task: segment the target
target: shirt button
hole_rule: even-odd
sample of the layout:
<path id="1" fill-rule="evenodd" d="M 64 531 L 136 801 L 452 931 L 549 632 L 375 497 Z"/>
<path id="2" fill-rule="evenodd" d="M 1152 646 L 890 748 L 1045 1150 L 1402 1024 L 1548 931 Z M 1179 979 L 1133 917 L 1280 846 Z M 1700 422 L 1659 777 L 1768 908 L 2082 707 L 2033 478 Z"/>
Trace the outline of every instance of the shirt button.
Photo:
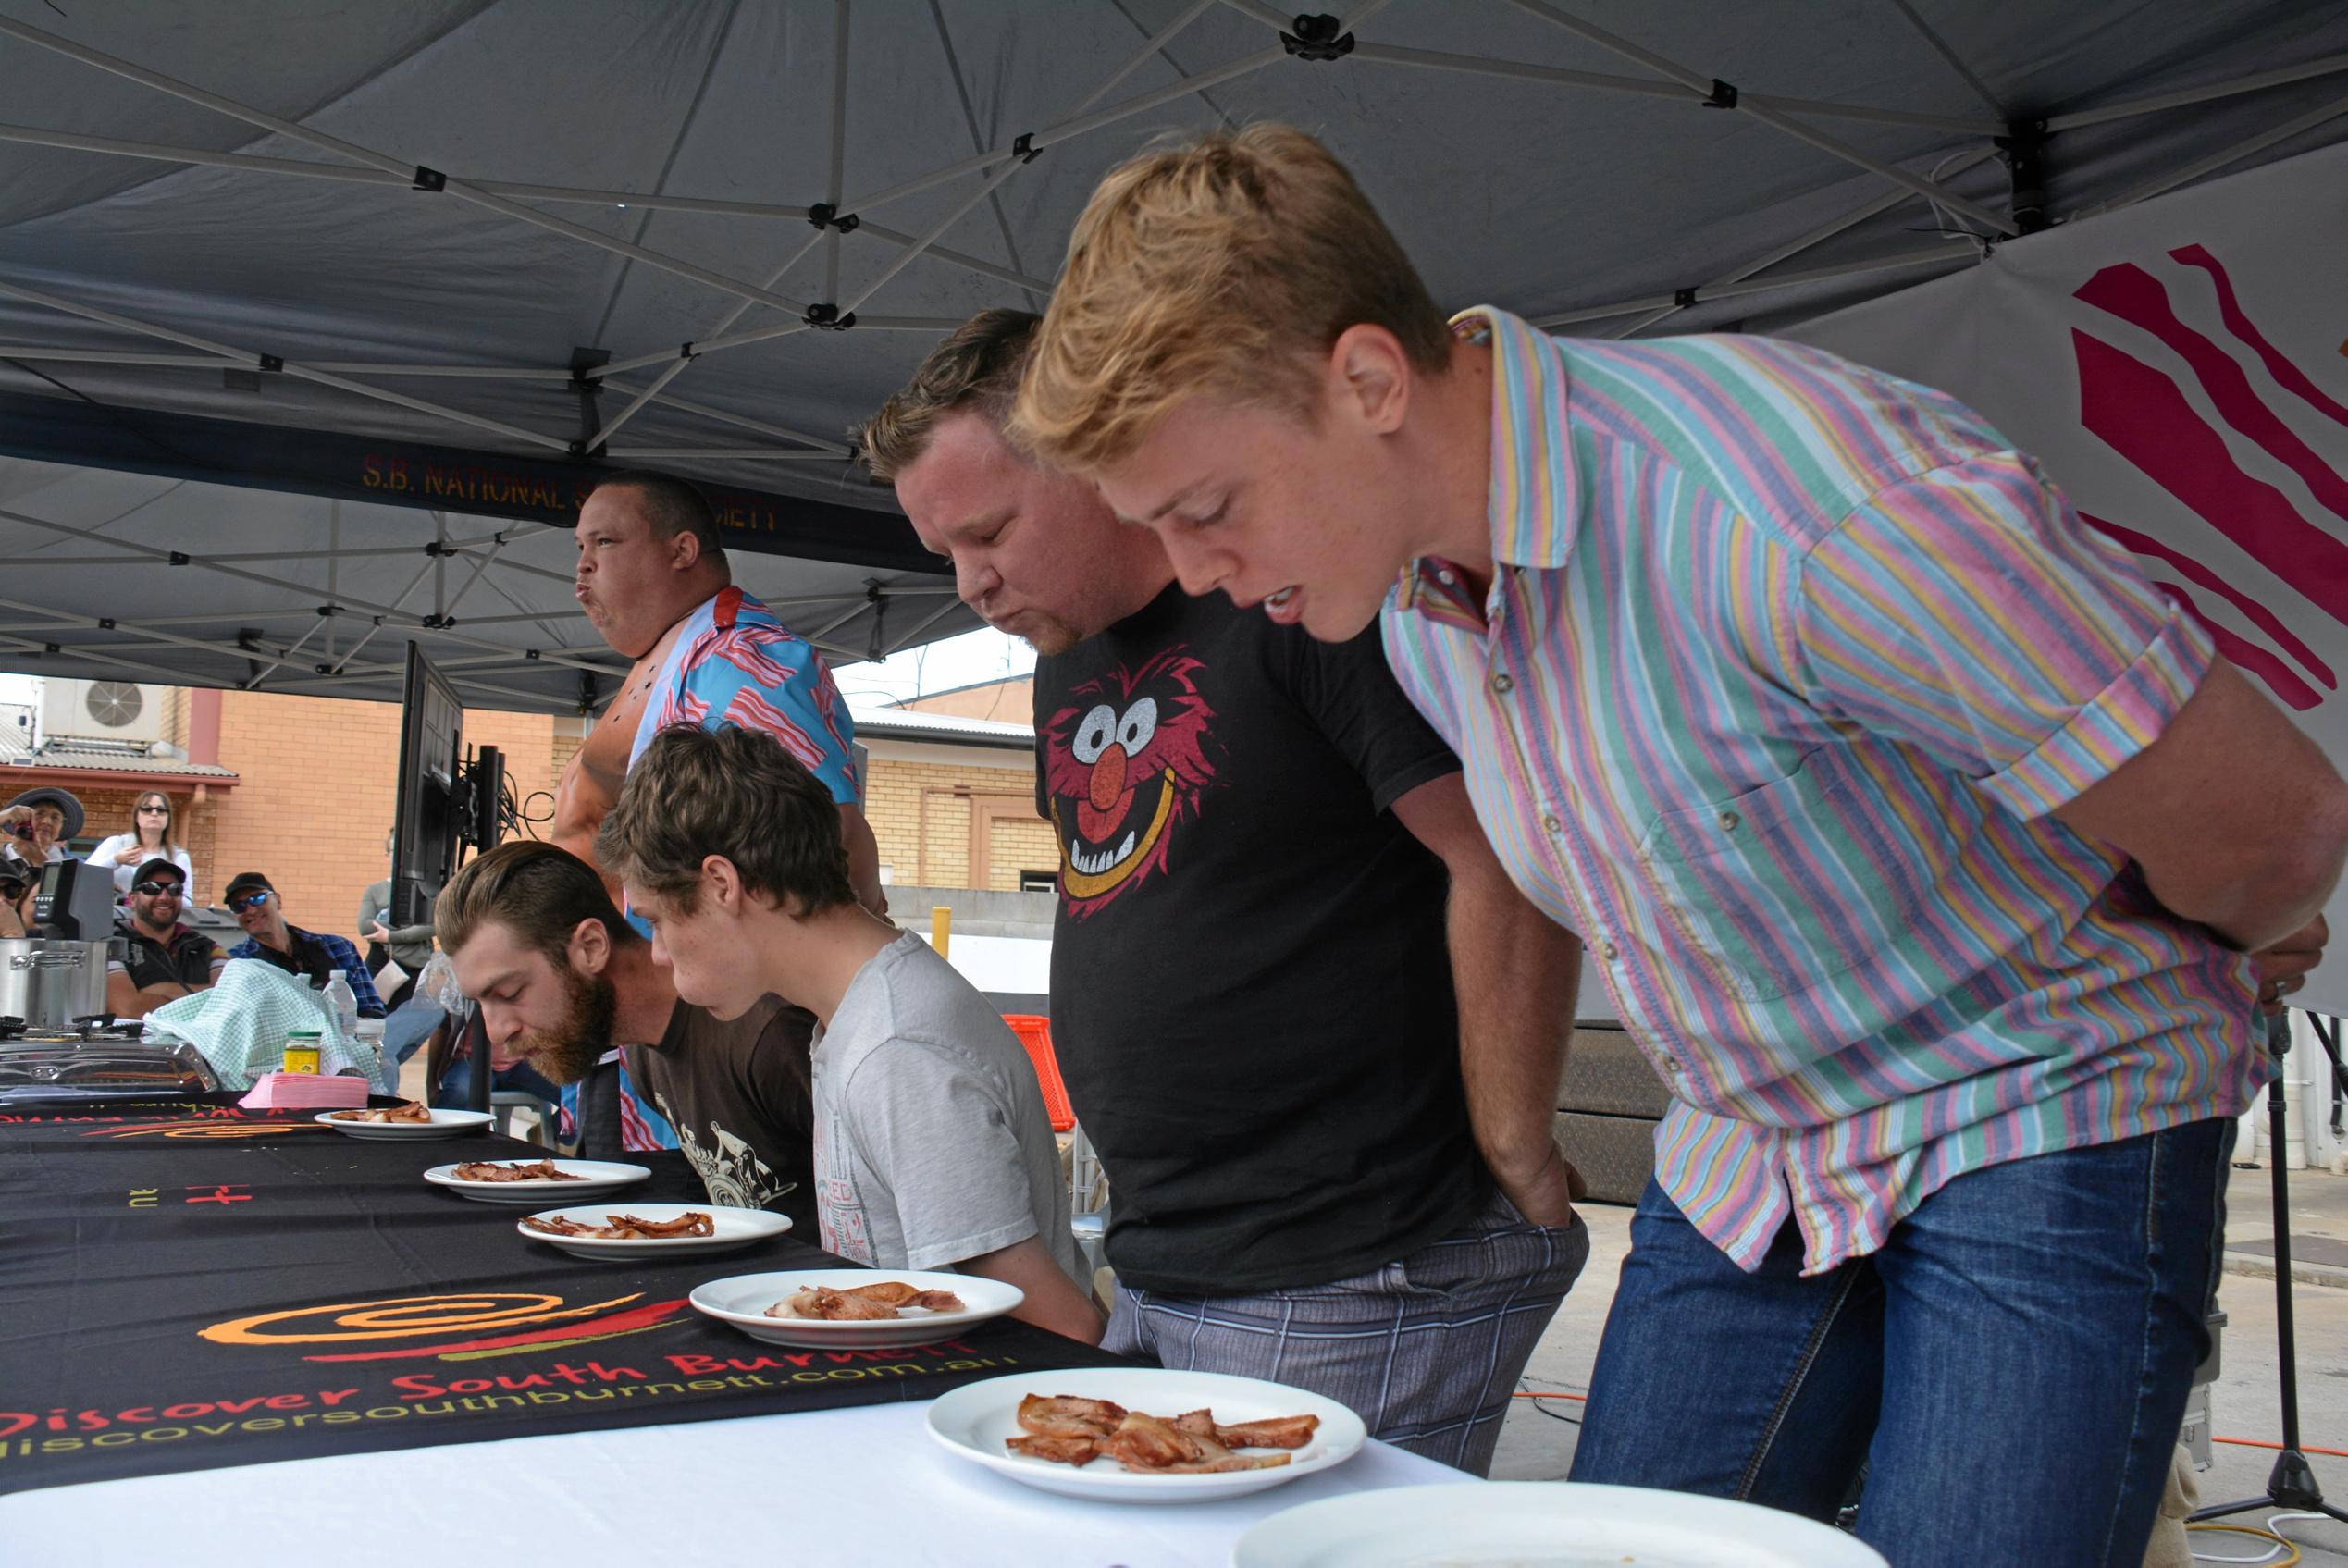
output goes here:
<path id="1" fill-rule="evenodd" d="M 1438 582 L 1446 586 L 1454 586 L 1456 579 L 1454 574 L 1447 569 L 1439 569 L 1435 574 Z"/>
<path id="2" fill-rule="evenodd" d="M 1720 825 L 1724 831 L 1734 832 L 1740 824 L 1740 817 L 1733 811 L 1721 813 L 1719 820 Z"/>
<path id="3" fill-rule="evenodd" d="M 1666 1070 L 1675 1075 L 1681 1073 L 1682 1068 L 1680 1061 L 1674 1056 L 1667 1055 L 1662 1058 L 1662 1063 Z"/>
<path id="4" fill-rule="evenodd" d="M 1616 961 L 1618 957 L 1617 947 L 1613 943 L 1606 943 L 1601 945 L 1601 956 L 1609 962 Z"/>
<path id="5" fill-rule="evenodd" d="M 1542 820 L 1542 825 L 1547 832 L 1553 835 L 1562 833 L 1562 821 L 1556 816 L 1552 814 L 1544 816 Z"/>
<path id="6" fill-rule="evenodd" d="M 1490 679 L 1490 689 L 1496 693 L 1504 695 L 1512 691 L 1514 684 L 1513 677 L 1502 671 L 1494 673 Z"/>

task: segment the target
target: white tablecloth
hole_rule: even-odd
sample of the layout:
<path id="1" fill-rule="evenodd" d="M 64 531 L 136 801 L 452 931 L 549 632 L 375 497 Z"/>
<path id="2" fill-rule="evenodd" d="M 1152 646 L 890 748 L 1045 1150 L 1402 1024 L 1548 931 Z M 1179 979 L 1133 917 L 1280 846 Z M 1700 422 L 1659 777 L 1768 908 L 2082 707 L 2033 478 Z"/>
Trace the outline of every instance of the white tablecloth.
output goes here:
<path id="1" fill-rule="evenodd" d="M 1226 1568 L 1234 1541 L 1255 1521 L 1291 1506 L 1352 1490 L 1467 1479 L 1460 1472 L 1375 1441 L 1338 1468 L 1230 1502 L 1148 1506 L 1075 1501 L 1026 1488 L 953 1456 L 927 1435 L 925 1402 L 464 1444 L 232 1467 L 46 1489 L 0 1497 L 0 1563 L 11 1568 L 430 1568 L 433 1563 L 494 1565 L 544 1562 L 573 1568 L 672 1568 L 698 1562 L 736 1568 L 790 1562 L 839 1568 Z"/>

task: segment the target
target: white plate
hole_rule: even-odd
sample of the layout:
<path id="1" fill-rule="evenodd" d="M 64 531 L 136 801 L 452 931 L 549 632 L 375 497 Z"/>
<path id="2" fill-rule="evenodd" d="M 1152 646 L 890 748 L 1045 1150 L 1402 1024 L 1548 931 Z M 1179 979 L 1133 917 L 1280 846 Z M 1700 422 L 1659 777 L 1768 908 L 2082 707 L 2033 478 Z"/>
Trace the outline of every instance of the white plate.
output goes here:
<path id="1" fill-rule="evenodd" d="M 1274 1487 L 1339 1465 L 1358 1451 L 1366 1438 L 1365 1424 L 1352 1409 L 1326 1397 L 1272 1382 L 1219 1374 L 1143 1368 L 1095 1368 L 1014 1375 L 968 1385 L 936 1399 L 928 1414 L 929 1431 L 950 1451 L 1028 1485 L 1055 1493 L 1103 1501 L 1183 1502 L 1225 1499 Z M 1112 1458 L 1101 1458 L 1081 1467 L 1026 1457 L 1006 1449 L 1006 1438 L 1023 1435 L 1016 1417 L 1017 1405 L 1028 1394 L 1093 1397 L 1166 1418 L 1206 1407 L 1222 1425 L 1296 1414 L 1317 1415 L 1321 1425 L 1305 1447 L 1290 1451 L 1291 1463 L 1277 1467 L 1213 1475 L 1153 1475 L 1131 1472 Z"/>
<path id="2" fill-rule="evenodd" d="M 395 1141 L 449 1138 L 482 1129 L 494 1120 L 492 1113 L 434 1108 L 429 1122 L 367 1122 L 338 1120 L 334 1112 L 320 1113 L 314 1119 L 347 1136 L 365 1140 Z"/>
<path id="3" fill-rule="evenodd" d="M 593 1259 L 631 1257 L 685 1252 L 722 1251 L 740 1247 L 784 1233 L 792 1226 L 788 1216 L 769 1212 L 702 1204 L 653 1203 L 635 1204 L 621 1197 L 589 1204 L 542 1211 L 529 1218 L 562 1218 L 587 1225 L 602 1226 L 610 1223 L 610 1216 L 624 1214 L 655 1222 L 674 1220 L 692 1212 L 707 1213 L 712 1216 L 714 1233 L 707 1237 L 682 1236 L 662 1238 L 622 1239 L 555 1236 L 531 1229 L 525 1222 L 517 1222 L 517 1230 L 527 1239 L 554 1246 L 577 1256 Z"/>
<path id="4" fill-rule="evenodd" d="M 458 1162 L 430 1167 L 424 1174 L 424 1180 L 464 1197 L 490 1204 L 540 1204 L 552 1197 L 572 1196 L 587 1199 L 604 1195 L 650 1177 L 649 1169 L 634 1164 L 556 1158 L 554 1167 L 580 1179 L 535 1179 L 500 1181 L 464 1180 L 457 1176 Z M 502 1165 L 535 1164 L 534 1160 L 511 1159 L 489 1162 Z"/>
<path id="5" fill-rule="evenodd" d="M 1290 1509 L 1257 1523 L 1235 1545 L 1233 1568 L 1887 1568 L 1882 1556 L 1844 1532 L 1775 1510 L 1720 1499 L 1624 1487 L 1559 1483 L 1506 1482 L 1418 1486 L 1347 1493 Z"/>
<path id="6" fill-rule="evenodd" d="M 1005 1315 L 1020 1307 L 1025 1298 L 1020 1288 L 986 1278 L 937 1272 L 842 1268 L 764 1273 L 732 1277 L 704 1283 L 690 1292 L 691 1305 L 761 1341 L 805 1348 L 899 1348 L 929 1344 L 956 1330 Z M 914 1307 L 895 1320 L 840 1322 L 765 1316 L 766 1309 L 808 1287 L 851 1288 L 883 1281 L 903 1281 L 919 1289 L 953 1290 L 966 1303 L 966 1311 L 932 1313 Z"/>

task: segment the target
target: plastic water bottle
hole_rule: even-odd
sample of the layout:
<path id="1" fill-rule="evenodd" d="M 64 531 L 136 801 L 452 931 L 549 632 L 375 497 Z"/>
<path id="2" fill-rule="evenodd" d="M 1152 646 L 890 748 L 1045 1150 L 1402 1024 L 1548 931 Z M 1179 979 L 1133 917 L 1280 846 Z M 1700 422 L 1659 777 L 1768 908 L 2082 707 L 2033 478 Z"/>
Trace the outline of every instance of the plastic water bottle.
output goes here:
<path id="1" fill-rule="evenodd" d="M 346 1049 L 355 1043 L 357 1027 L 357 1005 L 354 993 L 343 974 L 336 972 L 324 989 L 324 999 L 327 1008 L 336 1019 Z"/>

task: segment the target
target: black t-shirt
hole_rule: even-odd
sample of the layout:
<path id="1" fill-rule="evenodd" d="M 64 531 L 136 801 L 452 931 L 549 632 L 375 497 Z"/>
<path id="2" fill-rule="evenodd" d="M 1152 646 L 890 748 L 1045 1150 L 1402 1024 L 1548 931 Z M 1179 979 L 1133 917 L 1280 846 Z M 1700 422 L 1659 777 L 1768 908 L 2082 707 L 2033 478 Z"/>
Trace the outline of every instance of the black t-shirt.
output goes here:
<path id="1" fill-rule="evenodd" d="M 790 1216 L 799 1235 L 811 1235 L 816 1217 L 809 1067 L 812 1016 L 769 996 L 730 1024 L 680 1001 L 663 1040 L 654 1046 L 626 1046 L 629 1069 L 675 1130 L 683 1151 L 703 1181 L 711 1202 L 729 1206 L 769 1209 Z"/>
<path id="2" fill-rule="evenodd" d="M 191 989 L 207 986 L 213 982 L 213 965 L 223 960 L 220 949 L 212 939 L 182 924 L 176 925 L 164 942 L 148 936 L 130 921 L 127 911 L 117 908 L 110 960 L 122 966 L 136 989 L 172 982 Z"/>
<path id="3" fill-rule="evenodd" d="M 1061 847 L 1060 899 L 1051 962 L 1054 1048 L 1071 1103 L 1110 1175 L 1109 1261 L 1130 1285 L 1181 1294 L 1244 1293 L 1322 1284 L 1387 1264 L 1461 1227 L 1489 1189 L 1465 1111 L 1444 920 L 1446 870 L 1387 809 L 1399 797 L 1460 766 L 1393 683 L 1374 630 L 1345 645 L 1324 645 L 1216 596 L 1193 599 L 1170 587 L 1140 612 L 1064 654 L 1038 660 L 1034 685 L 1040 803 Z"/>

